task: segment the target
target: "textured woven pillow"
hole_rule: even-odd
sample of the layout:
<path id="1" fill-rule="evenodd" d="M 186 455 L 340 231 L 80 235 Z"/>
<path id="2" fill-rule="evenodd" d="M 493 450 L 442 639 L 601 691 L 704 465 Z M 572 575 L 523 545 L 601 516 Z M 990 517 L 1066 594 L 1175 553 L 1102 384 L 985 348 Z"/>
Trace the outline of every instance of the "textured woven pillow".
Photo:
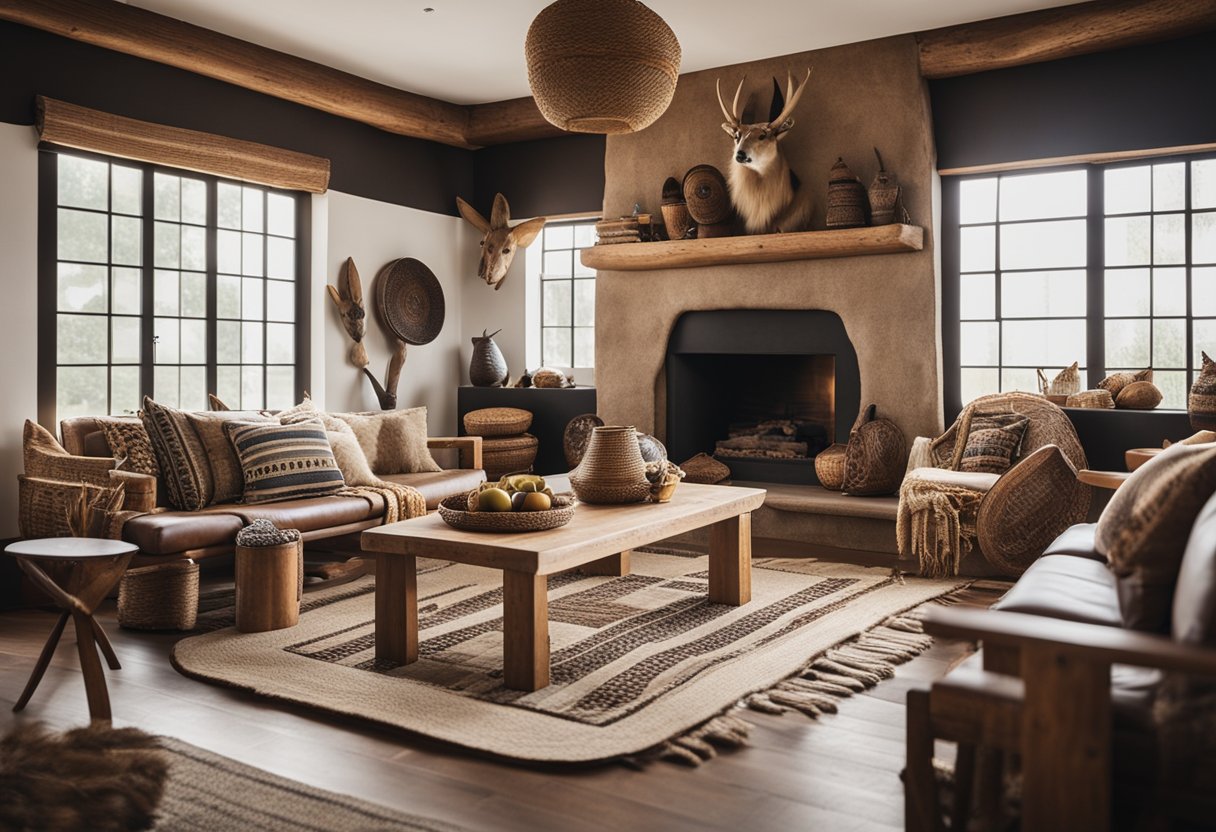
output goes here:
<path id="1" fill-rule="evenodd" d="M 186 416 L 203 446 L 210 466 L 213 484 L 212 504 L 230 503 L 241 500 L 244 490 L 244 475 L 240 461 L 224 427 L 227 421 L 263 422 L 274 422 L 270 418 L 262 416 L 256 411 L 230 411 L 190 412 Z"/>
<path id="2" fill-rule="evenodd" d="M 126 460 L 120 467 L 124 470 L 154 476 L 158 475 L 159 469 L 148 432 L 140 420 L 109 417 L 95 419 L 115 459 Z"/>
<path id="3" fill-rule="evenodd" d="M 970 472 L 1003 474 L 1012 464 L 1017 457 L 1030 420 L 1026 416 L 1017 413 L 974 413 L 971 418 L 970 427 L 965 446 L 957 470 Z"/>
<path id="4" fill-rule="evenodd" d="M 1188 445 L 1176 444 L 1142 465 L 1118 489 L 1103 512 L 1096 528 L 1095 549 L 1106 557 L 1117 578 L 1121 611 L 1125 627 L 1165 633 L 1170 630 L 1171 606 L 1184 549 L 1199 511 L 1216 490 L 1216 444 Z"/>
<path id="5" fill-rule="evenodd" d="M 346 484 L 336 462 L 323 425 L 319 420 L 285 425 L 273 422 L 227 421 L 224 425 L 242 465 L 244 477 L 244 501 L 250 503 L 328 495 L 342 490 Z"/>
<path id="6" fill-rule="evenodd" d="M 344 413 L 332 414 L 350 425 L 373 471 L 378 475 L 435 472 L 443 470 L 434 461 L 427 446 L 427 411 L 424 406 L 409 409 L 372 413 Z"/>
<path id="7" fill-rule="evenodd" d="M 340 428 L 325 422 L 327 437 L 329 441 L 337 464 L 347 485 L 352 486 L 374 485 L 381 482 L 370 466 L 362 448 L 359 444 L 352 428 L 341 420 L 333 419 Z"/>
<path id="8" fill-rule="evenodd" d="M 156 458 L 161 482 L 164 486 L 171 506 L 179 510 L 192 511 L 200 510 L 211 503 L 214 493 L 214 483 L 206 451 L 186 412 L 157 403 L 149 397 L 144 397 L 141 417 Z"/>

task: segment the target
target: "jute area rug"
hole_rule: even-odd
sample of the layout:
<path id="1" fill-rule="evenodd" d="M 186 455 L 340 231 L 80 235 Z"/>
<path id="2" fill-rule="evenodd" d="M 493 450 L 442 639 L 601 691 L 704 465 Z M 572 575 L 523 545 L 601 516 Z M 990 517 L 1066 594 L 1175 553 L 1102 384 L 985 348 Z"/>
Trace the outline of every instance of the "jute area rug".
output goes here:
<path id="1" fill-rule="evenodd" d="M 443 822 L 400 812 L 286 779 L 172 738 L 162 737 L 160 742 L 170 763 L 169 776 L 163 798 L 157 810 L 156 832 L 246 832 L 251 829 L 266 832 L 371 832 L 375 830 L 416 830 L 420 832 L 459 832 L 460 828 Z"/>
<path id="2" fill-rule="evenodd" d="M 296 628 L 246 635 L 227 628 L 181 640 L 174 649 L 173 664 L 185 675 L 384 724 L 502 757 L 547 762 L 596 761 L 640 755 L 678 757 L 694 763 L 713 755 L 713 745 L 744 744 L 748 730 L 738 705 L 769 711 L 798 710 L 813 716 L 834 709 L 838 699 L 876 684 L 930 644 L 911 609 L 966 587 L 969 580 L 903 578 L 887 570 L 801 559 L 766 559 L 753 562 L 752 601 L 740 608 L 707 602 L 707 557 L 693 552 L 654 549 L 633 554 L 631 575 L 612 578 L 566 573 L 548 578 L 552 684 L 531 694 L 507 689 L 502 684 L 502 576 L 500 571 L 439 561 L 419 561 L 420 660 L 404 667 L 380 664 L 374 657 L 373 579 L 312 593 Z"/>

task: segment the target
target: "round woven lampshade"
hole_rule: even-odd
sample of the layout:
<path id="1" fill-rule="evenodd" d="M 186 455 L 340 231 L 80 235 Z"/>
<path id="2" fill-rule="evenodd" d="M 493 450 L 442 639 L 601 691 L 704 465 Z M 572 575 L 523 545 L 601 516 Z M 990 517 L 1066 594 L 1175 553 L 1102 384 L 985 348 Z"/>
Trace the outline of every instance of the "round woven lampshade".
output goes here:
<path id="1" fill-rule="evenodd" d="M 530 85 L 538 108 L 548 121 L 566 131 L 593 133 L 625 133 L 643 129 L 657 119 L 671 103 L 678 77 L 681 53 L 677 38 L 661 17 L 637 0 L 557 0 L 539 13 L 530 26 L 524 45 Z"/>

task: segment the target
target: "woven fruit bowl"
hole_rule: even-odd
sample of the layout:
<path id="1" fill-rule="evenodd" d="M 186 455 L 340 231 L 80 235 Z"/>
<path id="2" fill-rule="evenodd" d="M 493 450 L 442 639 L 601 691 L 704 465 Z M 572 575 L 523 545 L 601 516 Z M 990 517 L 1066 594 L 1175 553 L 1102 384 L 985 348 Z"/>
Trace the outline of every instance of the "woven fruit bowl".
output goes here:
<path id="1" fill-rule="evenodd" d="M 558 528 L 568 523 L 575 514 L 575 502 L 568 497 L 558 496 L 555 501 L 555 507 L 545 511 L 513 511 L 495 512 L 485 511 L 471 512 L 467 510 L 468 495 L 454 495 L 441 501 L 438 508 L 439 515 L 449 525 L 460 530 L 503 533 L 542 531 Z"/>

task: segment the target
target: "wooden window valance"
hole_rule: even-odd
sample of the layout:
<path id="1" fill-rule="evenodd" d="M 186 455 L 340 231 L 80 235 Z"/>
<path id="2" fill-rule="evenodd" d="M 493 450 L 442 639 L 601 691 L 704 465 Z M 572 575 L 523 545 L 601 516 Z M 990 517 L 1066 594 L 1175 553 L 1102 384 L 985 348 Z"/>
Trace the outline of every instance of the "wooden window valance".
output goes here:
<path id="1" fill-rule="evenodd" d="M 115 115 L 41 96 L 36 97 L 36 124 L 41 140 L 58 145 L 285 189 L 321 194 L 328 189 L 331 160 L 298 152 L 202 132 L 152 123 Z"/>

